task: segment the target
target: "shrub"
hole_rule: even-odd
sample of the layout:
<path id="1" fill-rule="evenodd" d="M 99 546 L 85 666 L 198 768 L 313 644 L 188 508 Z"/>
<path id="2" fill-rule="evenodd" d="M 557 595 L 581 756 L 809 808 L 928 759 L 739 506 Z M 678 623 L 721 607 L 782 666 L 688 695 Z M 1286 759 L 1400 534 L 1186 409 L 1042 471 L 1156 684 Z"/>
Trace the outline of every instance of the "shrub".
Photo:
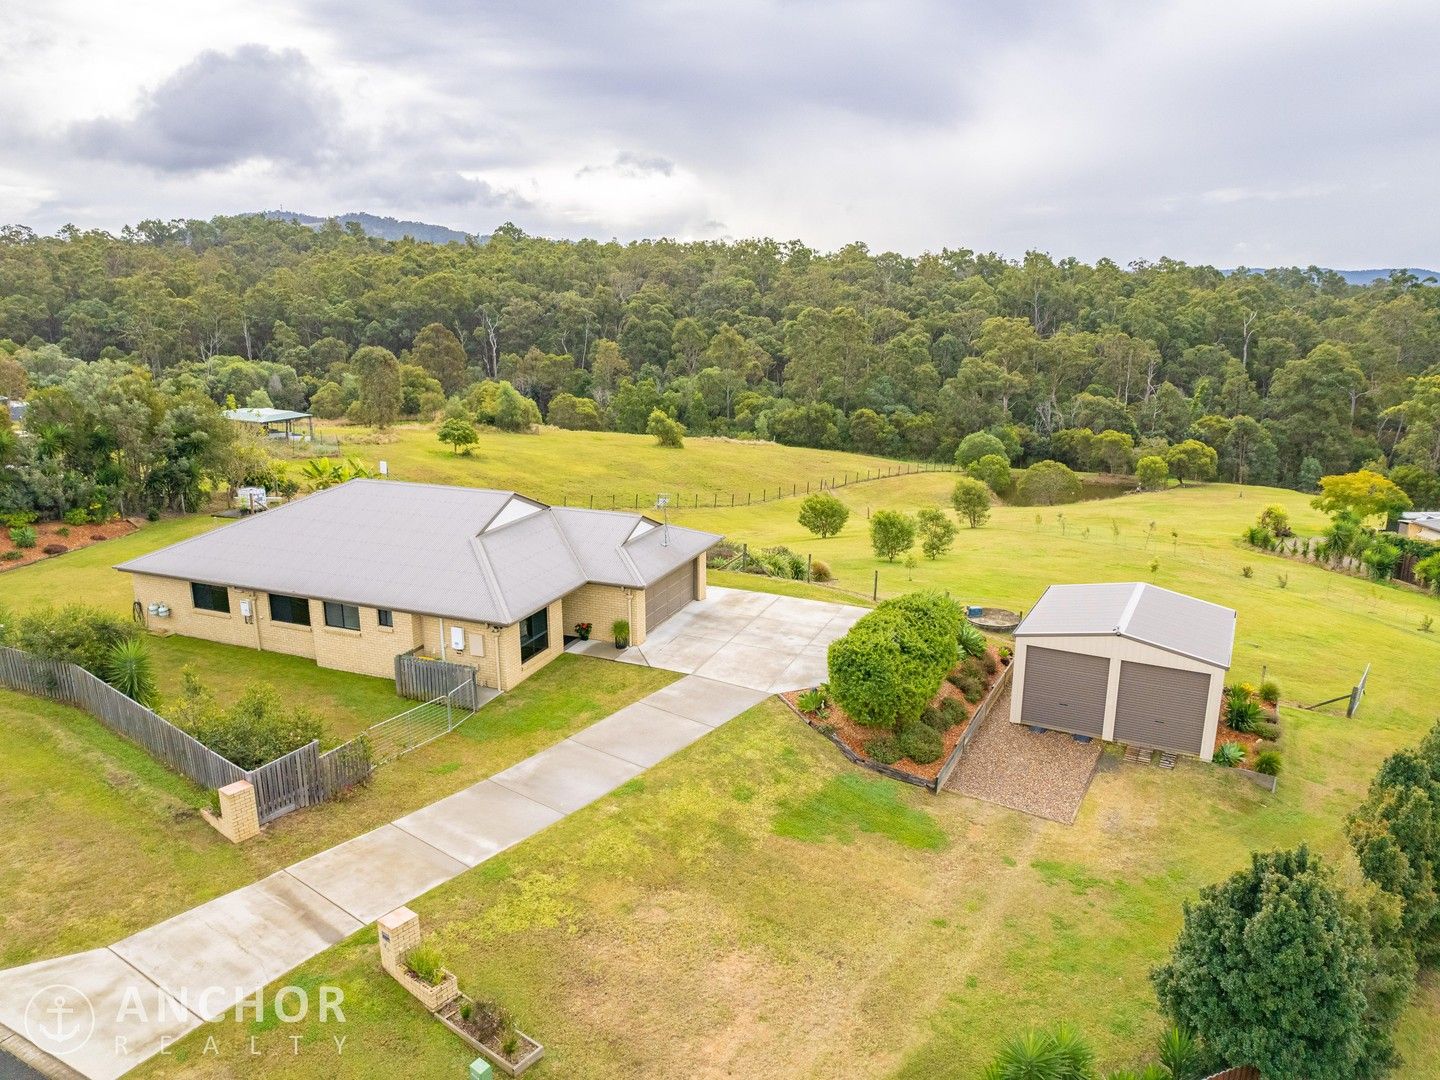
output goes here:
<path id="1" fill-rule="evenodd" d="M 926 706 L 920 718 L 920 722 L 939 732 L 945 731 L 949 725 L 947 719 L 938 706 Z M 946 701 L 953 700 L 947 698 Z"/>
<path id="2" fill-rule="evenodd" d="M 983 699 L 985 692 L 985 687 L 982 681 L 976 680 L 971 680 L 961 687 L 961 691 L 967 702 L 971 704 L 977 704 Z"/>
<path id="3" fill-rule="evenodd" d="M 1273 504 L 1266 507 L 1260 514 L 1257 520 L 1258 526 L 1278 537 L 1288 537 L 1293 535 L 1288 512 L 1283 506 Z"/>
<path id="4" fill-rule="evenodd" d="M 70 527 L 62 525 L 55 530 L 57 536 L 61 538 L 68 538 L 71 532 Z"/>
<path id="5" fill-rule="evenodd" d="M 938 711 L 945 724 L 946 729 L 961 723 L 967 719 L 967 712 L 960 702 L 948 697 L 942 699 L 938 707 Z"/>
<path id="6" fill-rule="evenodd" d="M 866 754 L 877 763 L 888 765 L 894 764 L 904 756 L 895 737 L 887 732 L 876 736 L 867 741 L 864 746 Z"/>
<path id="7" fill-rule="evenodd" d="M 813 713 L 822 718 L 829 714 L 830 706 L 830 701 L 827 693 L 821 688 L 814 688 L 803 692 L 797 696 L 797 706 L 802 712 Z"/>
<path id="8" fill-rule="evenodd" d="M 828 492 L 820 492 L 807 495 L 801 504 L 798 519 L 800 525 L 820 538 L 827 538 L 838 534 L 847 522 L 850 513 L 849 509 L 840 499 Z"/>
<path id="9" fill-rule="evenodd" d="M 1047 460 L 1036 463 L 1023 472 L 1017 486 L 1017 492 L 1021 502 L 1027 505 L 1051 505 L 1074 502 L 1080 498 L 1083 490 L 1080 479 L 1069 467 L 1058 461 Z"/>
<path id="10" fill-rule="evenodd" d="M 978 656 L 974 658 L 987 678 L 995 674 L 998 669 L 999 665 L 993 653 L 989 649 L 985 649 Z"/>
<path id="11" fill-rule="evenodd" d="M 44 554 L 53 556 L 66 553 L 68 549 L 66 545 L 58 543 L 52 543 L 47 545 L 42 549 Z"/>
<path id="12" fill-rule="evenodd" d="M 8 529 L 24 527 L 33 523 L 38 519 L 38 512 L 28 511 L 13 511 L 0 513 L 0 526 Z"/>
<path id="13" fill-rule="evenodd" d="M 943 744 L 940 734 L 934 727 L 916 720 L 901 725 L 898 736 L 898 744 L 903 755 L 915 763 L 921 765 L 930 763 L 938 759 L 943 753 Z"/>
<path id="14" fill-rule="evenodd" d="M 72 508 L 64 513 L 62 519 L 66 525 L 75 526 L 83 525 L 89 523 L 89 516 L 87 512 L 84 508 Z"/>
<path id="15" fill-rule="evenodd" d="M 612 636 L 617 646 L 628 647 L 630 639 L 630 624 L 628 620 L 620 619 L 612 622 Z"/>
<path id="16" fill-rule="evenodd" d="M 9 538 L 16 549 L 27 549 L 35 547 L 37 540 L 36 530 L 30 526 L 22 526 L 9 529 Z"/>
<path id="17" fill-rule="evenodd" d="M 1253 733 L 1263 740 L 1272 742 L 1276 741 L 1280 738 L 1281 730 L 1278 724 L 1266 721 L 1263 721 L 1256 724 L 1253 729 Z"/>
<path id="18" fill-rule="evenodd" d="M 1242 577 L 1249 579 L 1253 577 L 1254 571 L 1252 566 L 1246 565 L 1241 568 Z"/>
<path id="19" fill-rule="evenodd" d="M 151 507 L 146 513 L 147 521 L 154 523 L 159 521 L 161 517 L 159 509 Z"/>
<path id="20" fill-rule="evenodd" d="M 650 413 L 646 427 L 646 433 L 654 437 L 659 446 L 669 448 L 683 448 L 683 440 L 686 430 L 684 426 L 670 417 L 657 407 Z"/>
<path id="21" fill-rule="evenodd" d="M 1254 766 L 1255 771 L 1267 776 L 1278 776 L 1281 771 L 1281 756 L 1278 751 L 1270 749 L 1261 751 L 1257 755 Z"/>
<path id="22" fill-rule="evenodd" d="M 1169 478 L 1169 466 L 1163 457 L 1156 455 L 1148 455 L 1140 458 L 1136 466 L 1136 476 L 1139 486 L 1147 491 L 1160 489 L 1165 486 Z"/>
<path id="23" fill-rule="evenodd" d="M 133 622 L 108 612 L 79 605 L 72 605 L 62 608 L 43 607 L 28 612 L 15 622 L 10 642 L 14 647 L 44 658 L 73 663 L 103 678 L 113 647 L 120 642 L 137 638 L 141 631 Z"/>
<path id="24" fill-rule="evenodd" d="M 325 736 L 324 726 L 315 715 L 303 707 L 287 711 L 277 690 L 269 685 L 250 686 L 230 708 L 221 708 L 210 693 L 201 686 L 192 672 L 187 672 L 182 697 L 176 708 L 174 722 L 212 750 L 244 769 L 255 769 Z"/>
<path id="25" fill-rule="evenodd" d="M 1232 730 L 1243 733 L 1252 733 L 1262 718 L 1259 702 L 1249 699 L 1232 698 L 1226 705 L 1226 721 Z"/>
<path id="26" fill-rule="evenodd" d="M 810 566 L 811 580 L 817 582 L 828 582 L 833 580 L 833 575 L 828 563 L 820 560 L 812 560 Z"/>
<path id="27" fill-rule="evenodd" d="M 935 603 L 928 617 L 923 614 L 927 601 L 926 594 L 915 594 L 886 602 L 859 620 L 846 635 L 830 645 L 828 656 L 831 692 L 834 698 L 857 723 L 890 729 L 899 721 L 917 719 L 936 692 L 947 670 L 955 664 L 956 652 L 953 634 L 943 641 L 938 631 L 948 627 L 944 604 L 954 604 L 939 594 L 928 594 L 944 603 Z"/>
<path id="28" fill-rule="evenodd" d="M 982 655 L 987 651 L 986 643 L 983 633 L 967 620 L 961 623 L 957 636 L 959 647 L 968 655 L 974 657 Z"/>
<path id="29" fill-rule="evenodd" d="M 1245 759 L 1244 747 L 1239 743 L 1234 741 L 1227 741 L 1216 747 L 1213 756 L 1214 763 L 1225 767 L 1236 767 Z"/>
<path id="30" fill-rule="evenodd" d="M 9 561 L 17 561 L 24 558 L 24 553 L 19 550 L 11 549 L 0 553 L 0 560 Z"/>
<path id="31" fill-rule="evenodd" d="M 415 977 L 430 986 L 438 985 L 444 977 L 444 965 L 443 958 L 438 949 L 428 944 L 421 944 L 405 954 L 405 965 Z"/>
<path id="32" fill-rule="evenodd" d="M 513 1020 L 508 1011 L 492 1000 L 482 1000 L 466 1003 L 462 1008 L 462 1015 L 475 1037 L 485 1043 L 502 1042 L 513 1037 Z M 513 1051 L 508 1051 L 507 1056 L 513 1057 Z M 466 1008 L 470 1012 L 465 1015 Z"/>
<path id="33" fill-rule="evenodd" d="M 1267 679 L 1261 683 L 1257 691 L 1259 699 L 1267 705 L 1273 707 L 1277 706 L 1280 691 L 1277 682 Z"/>
<path id="34" fill-rule="evenodd" d="M 153 706 L 157 696 L 157 690 L 152 661 L 145 641 L 138 637 L 118 641 L 111 647 L 104 671 L 105 680 L 117 690 L 146 707 Z"/>
<path id="35" fill-rule="evenodd" d="M 964 621 L 959 605 L 943 594 L 934 590 L 925 590 L 901 595 L 882 602 L 875 610 L 898 613 L 923 635 L 928 645 L 928 659 L 940 670 L 934 683 L 937 689 L 942 675 L 956 664 L 958 657 L 957 636 Z"/>
<path id="36" fill-rule="evenodd" d="M 966 474 L 984 484 L 998 496 L 1006 496 L 1014 490 L 1014 480 L 1009 461 L 1001 454 L 989 454 L 965 466 Z"/>
<path id="37" fill-rule="evenodd" d="M 873 551 L 877 558 L 883 558 L 893 562 L 897 556 L 910 549 L 915 543 L 917 527 L 915 520 L 908 515 L 896 511 L 880 510 L 872 516 L 870 524 L 870 536 Z"/>

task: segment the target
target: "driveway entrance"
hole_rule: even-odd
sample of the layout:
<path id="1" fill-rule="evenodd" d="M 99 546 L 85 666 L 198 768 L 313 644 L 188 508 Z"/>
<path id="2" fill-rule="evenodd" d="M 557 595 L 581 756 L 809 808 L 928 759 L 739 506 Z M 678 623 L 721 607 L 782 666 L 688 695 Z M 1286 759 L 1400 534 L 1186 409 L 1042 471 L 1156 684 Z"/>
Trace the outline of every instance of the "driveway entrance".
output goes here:
<path id="1" fill-rule="evenodd" d="M 616 655 L 613 645 L 596 641 L 571 643 L 574 651 L 681 672 L 775 694 L 810 687 L 827 680 L 827 651 L 830 643 L 845 634 L 868 609 L 847 605 L 711 586 L 705 600 L 692 602 L 654 629 L 648 629 L 645 643 Z"/>

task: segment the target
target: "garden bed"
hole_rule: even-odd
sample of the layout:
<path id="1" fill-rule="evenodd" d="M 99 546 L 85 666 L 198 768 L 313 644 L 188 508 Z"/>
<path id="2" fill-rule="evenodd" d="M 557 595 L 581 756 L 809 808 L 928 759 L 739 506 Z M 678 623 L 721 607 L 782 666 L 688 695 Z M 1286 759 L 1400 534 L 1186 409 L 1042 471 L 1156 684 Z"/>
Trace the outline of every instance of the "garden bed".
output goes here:
<path id="1" fill-rule="evenodd" d="M 905 757 L 888 764 L 874 760 L 866 751 L 867 744 L 881 734 L 880 730 L 855 722 L 838 704 L 831 702 L 825 715 L 803 709 L 799 703 L 808 691 L 787 691 L 780 696 L 805 722 L 837 743 L 851 760 L 888 776 L 921 786 L 933 788 L 942 770 L 965 735 L 978 709 L 1007 669 L 992 646 L 988 650 L 996 669 L 986 682 L 984 695 L 974 705 L 967 701 L 959 688 L 947 680 L 942 682 L 939 690 L 929 704 L 936 708 L 947 700 L 957 701 L 964 711 L 964 719 L 941 732 L 942 752 L 935 760 L 922 764 Z"/>
<path id="2" fill-rule="evenodd" d="M 65 552 L 53 550 L 57 547 L 72 551 L 134 532 L 140 526 L 130 519 L 119 519 L 102 524 L 68 525 L 62 522 L 37 522 L 27 527 L 34 530 L 36 537 L 34 547 L 18 548 L 12 541 L 9 528 L 0 529 L 0 572 L 33 563 Z M 19 558 L 12 557 L 15 552 L 19 552 Z"/>
<path id="3" fill-rule="evenodd" d="M 544 1053 L 544 1046 L 507 1022 L 499 1022 L 487 1014 L 485 1005 L 477 1003 L 461 992 L 448 1005 L 433 1013 L 442 1024 L 507 1075 L 518 1076 L 540 1060 Z"/>

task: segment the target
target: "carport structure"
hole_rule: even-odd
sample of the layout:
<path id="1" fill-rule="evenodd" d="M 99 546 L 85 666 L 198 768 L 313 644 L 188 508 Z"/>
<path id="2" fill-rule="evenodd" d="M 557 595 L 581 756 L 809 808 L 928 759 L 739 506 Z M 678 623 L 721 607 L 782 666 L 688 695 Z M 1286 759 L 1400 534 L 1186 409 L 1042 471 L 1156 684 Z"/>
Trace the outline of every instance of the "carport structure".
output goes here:
<path id="1" fill-rule="evenodd" d="M 1050 586 L 1016 631 L 1015 670 L 1011 722 L 1208 759 L 1213 755 L 1226 673 L 1231 663 L 1236 613 L 1231 609 L 1145 583 L 1102 583 Z"/>

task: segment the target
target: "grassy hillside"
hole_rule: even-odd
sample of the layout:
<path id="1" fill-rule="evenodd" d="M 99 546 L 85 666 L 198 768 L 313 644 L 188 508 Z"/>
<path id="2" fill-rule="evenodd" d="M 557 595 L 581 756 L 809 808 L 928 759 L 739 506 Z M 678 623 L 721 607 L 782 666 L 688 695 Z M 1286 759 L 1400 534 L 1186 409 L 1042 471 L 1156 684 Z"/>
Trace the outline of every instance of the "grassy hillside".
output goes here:
<path id="1" fill-rule="evenodd" d="M 742 504 L 748 492 L 757 502 L 764 491 L 789 490 L 863 471 L 903 468 L 896 460 L 845 453 L 718 438 L 688 438 L 683 449 L 664 449 L 650 437 L 608 432 L 574 432 L 545 428 L 524 436 L 484 429 L 470 455 L 456 455 L 436 439 L 434 425 L 403 425 L 382 436 L 366 428 L 339 425 L 317 429 L 317 437 L 340 439 L 340 453 L 375 467 L 381 459 L 387 461 L 393 479 L 518 490 L 548 502 L 586 503 L 594 495 L 596 506 L 610 506 L 612 495 L 621 506 L 652 506 L 657 493 L 676 495 L 685 502 L 727 502 L 733 493 Z"/>

